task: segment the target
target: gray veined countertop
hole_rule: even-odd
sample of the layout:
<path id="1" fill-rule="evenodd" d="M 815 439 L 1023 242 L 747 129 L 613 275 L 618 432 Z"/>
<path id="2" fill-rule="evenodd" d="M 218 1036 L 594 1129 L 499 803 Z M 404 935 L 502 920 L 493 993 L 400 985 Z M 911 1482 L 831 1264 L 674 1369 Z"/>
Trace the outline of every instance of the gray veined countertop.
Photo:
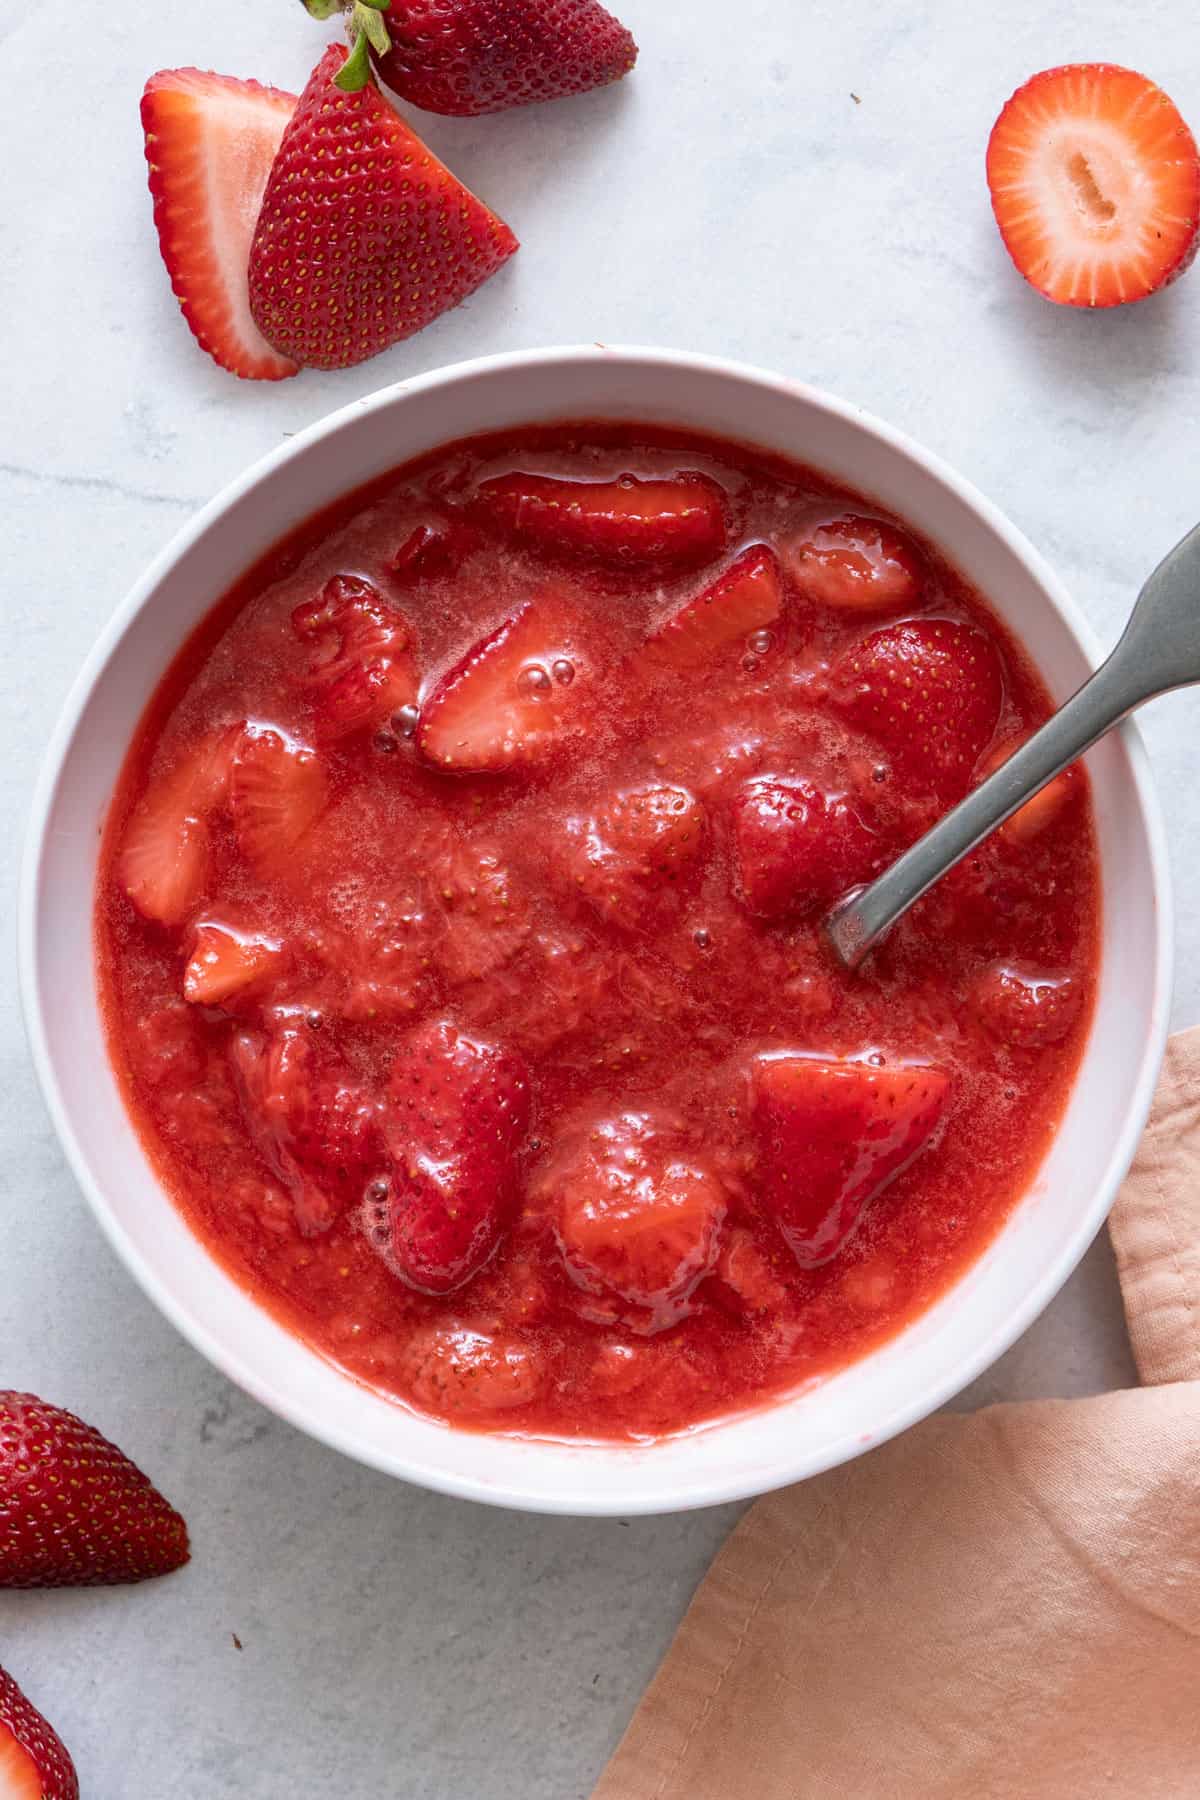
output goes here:
<path id="1" fill-rule="evenodd" d="M 299 88 L 327 36 L 290 0 L 93 11 L 49 62 L 35 13 L 11 3 L 1 14 L 0 219 L 0 540 L 3 544 L 3 838 L 15 847 L 51 721 L 97 629 L 151 554 L 225 481 L 291 431 L 386 382 L 470 355 L 549 342 L 657 342 L 742 357 L 831 388 L 903 427 L 975 480 L 1049 556 L 1103 637 L 1112 638 L 1145 573 L 1199 515 L 1200 271 L 1142 307 L 1095 317 L 1049 308 L 1013 275 L 991 224 L 981 167 L 987 132 L 1006 94 L 1035 68 L 1082 58 L 1123 61 L 1159 77 L 1193 123 L 1200 123 L 1200 44 L 1183 0 L 1045 7 L 1037 0 L 880 8 L 863 0 L 626 1 L 643 60 L 631 82 L 580 101 L 479 121 L 416 120 L 432 145 L 515 226 L 522 254 L 462 309 L 368 366 L 271 386 L 235 383 L 193 349 L 154 251 L 137 113 L 141 81 L 156 67 L 192 63 Z M 145 1466 L 190 1520 L 196 1559 L 184 1574 L 136 1589 L 0 1596 L 0 1658 L 42 1703 L 76 1755 L 88 1800 L 263 1800 L 398 1796 L 413 1800 L 569 1800 L 585 1795 L 736 1509 L 624 1524 L 528 1518 L 439 1499 L 356 1467 L 283 1425 L 226 1384 L 165 1324 L 113 1259 L 68 1175 L 35 1092 L 11 980 L 2 986 L 0 1382 L 28 1386 L 92 1418 Z M 1108 1248 L 1102 1241 L 1043 1319 L 962 1402 L 1088 1391 L 1132 1379 Z M 1196 702 L 1183 695 L 1152 707 L 1143 724 L 1168 810 L 1180 896 L 1177 1024 L 1200 1019 L 1200 787 L 1195 778 Z M 16 856 L 0 875 L 11 901 Z M 51 79 L 55 125 L 42 123 Z"/>

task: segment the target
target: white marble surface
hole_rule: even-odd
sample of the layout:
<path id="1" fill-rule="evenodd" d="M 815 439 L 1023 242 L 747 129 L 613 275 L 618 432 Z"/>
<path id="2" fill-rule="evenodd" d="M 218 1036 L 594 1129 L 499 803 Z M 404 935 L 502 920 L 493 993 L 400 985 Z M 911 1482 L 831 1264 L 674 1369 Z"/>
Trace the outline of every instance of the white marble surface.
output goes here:
<path id="1" fill-rule="evenodd" d="M 1013 276 L 992 228 L 981 170 L 987 130 L 1007 92 L 1036 67 L 1101 56 L 1148 69 L 1200 124 L 1200 60 L 1191 9 L 1178 0 L 1045 7 L 1043 0 L 910 0 L 900 9 L 857 0 L 626 0 L 644 55 L 635 79 L 613 92 L 487 122 L 424 121 L 427 137 L 518 229 L 522 254 L 465 308 L 369 366 L 269 387 L 237 384 L 198 354 L 178 319 L 154 247 L 136 111 L 141 82 L 153 68 L 192 62 L 299 87 L 325 36 L 291 0 L 76 9 L 50 54 L 35 11 L 10 1 L 0 12 L 0 318 L 0 532 L 5 631 L 0 779 L 6 912 L 33 774 L 55 713 L 92 637 L 138 569 L 202 500 L 283 435 L 385 382 L 471 354 L 562 341 L 658 342 L 729 354 L 797 374 L 867 404 L 947 457 L 1006 509 L 1056 564 L 1101 632 L 1111 635 L 1145 571 L 1200 512 L 1194 445 L 1200 406 L 1200 272 L 1144 307 L 1092 318 L 1049 308 Z M 29 1386 L 95 1420 L 150 1469 L 192 1524 L 196 1557 L 185 1574 L 135 1590 L 0 1596 L 0 1657 L 42 1701 L 75 1751 L 88 1800 L 261 1800 L 399 1796 L 412 1800 L 565 1800 L 585 1795 L 736 1509 L 632 1523 L 529 1519 L 438 1499 L 359 1469 L 286 1427 L 228 1386 L 162 1321 L 110 1255 L 66 1171 L 35 1092 L 11 982 L 0 984 L 0 1383 Z M 1043 1319 L 964 1401 L 1089 1391 L 1130 1377 L 1108 1247 L 1101 1243 Z M 1200 1019 L 1195 701 L 1160 702 L 1145 724 L 1167 805 L 1180 888 L 1178 1024 Z"/>

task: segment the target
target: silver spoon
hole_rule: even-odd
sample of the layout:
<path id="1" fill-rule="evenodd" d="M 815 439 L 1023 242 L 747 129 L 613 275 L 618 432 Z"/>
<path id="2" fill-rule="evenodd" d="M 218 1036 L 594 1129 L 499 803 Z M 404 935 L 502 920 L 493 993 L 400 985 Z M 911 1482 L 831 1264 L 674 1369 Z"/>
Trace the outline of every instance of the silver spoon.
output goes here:
<path id="1" fill-rule="evenodd" d="M 1125 631 L 1109 657 L 1082 687 L 990 777 L 934 826 L 873 882 L 841 903 L 827 918 L 825 930 L 843 964 L 855 969 L 909 908 L 981 841 L 1100 738 L 1143 703 L 1173 689 L 1200 681 L 1200 529 L 1198 525 L 1168 554 L 1145 582 Z"/>

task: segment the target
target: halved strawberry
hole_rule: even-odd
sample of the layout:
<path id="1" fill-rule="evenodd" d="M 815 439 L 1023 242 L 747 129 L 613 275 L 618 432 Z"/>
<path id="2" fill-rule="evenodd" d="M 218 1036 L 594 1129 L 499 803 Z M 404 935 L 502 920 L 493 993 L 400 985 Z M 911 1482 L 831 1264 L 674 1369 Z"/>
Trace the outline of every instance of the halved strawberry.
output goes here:
<path id="1" fill-rule="evenodd" d="M 60 1738 L 7 1672 L 0 1668 L 0 1793 L 4 1800 L 79 1800 L 78 1778 L 70 1756 Z"/>
<path id="2" fill-rule="evenodd" d="M 183 923 L 201 897 L 208 872 L 210 843 L 208 816 L 226 799 L 239 728 L 210 733 L 167 772 L 154 780 L 130 817 L 117 867 L 118 876 L 132 902 L 144 916 L 169 926 Z"/>
<path id="3" fill-rule="evenodd" d="M 374 728 L 388 720 L 402 707 L 415 703 L 419 684 L 412 648 L 414 636 L 405 617 L 386 604 L 374 584 L 359 576 L 340 574 L 330 578 L 317 597 L 295 608 L 291 624 L 297 635 L 315 646 L 308 677 L 314 703 L 314 727 L 319 740 L 333 741 L 359 730 Z"/>
<path id="4" fill-rule="evenodd" d="M 849 513 L 813 527 L 789 546 L 789 561 L 802 592 L 816 603 L 839 609 L 873 611 L 913 607 L 919 600 L 925 576 L 923 561 L 914 543 L 893 526 L 879 520 Z"/>
<path id="5" fill-rule="evenodd" d="M 800 1055 L 758 1057 L 753 1068 L 753 1119 L 759 1145 L 760 1201 L 803 1268 L 826 1262 L 848 1242 L 870 1201 L 928 1144 L 950 1101 L 950 1082 L 944 1072 L 928 1064 L 876 1067 L 866 1063 L 824 1061 Z"/>
<path id="6" fill-rule="evenodd" d="M 1011 845 L 1020 846 L 1031 842 L 1045 831 L 1061 813 L 1078 786 L 1079 774 L 1077 765 L 1073 765 L 1057 776 L 1005 821 L 998 829 L 999 836 Z M 981 766 L 980 781 L 989 776 L 1008 761 L 1023 740 L 1018 737 L 1005 740 L 987 755 Z"/>
<path id="7" fill-rule="evenodd" d="M 986 165 L 993 210 L 1006 247 L 1019 272 L 1044 296 L 1057 303 L 1086 307 L 1106 307 L 1145 298 L 1182 274 L 1195 257 L 1200 229 L 1200 155 L 1190 130 L 1169 98 L 1148 78 L 1112 64 L 1065 65 L 1036 74 L 1008 100 L 990 135 Z"/>
<path id="8" fill-rule="evenodd" d="M 644 923 L 646 907 L 665 895 L 679 891 L 687 874 L 698 869 L 705 842 L 706 817 L 702 804 L 684 787 L 659 783 L 647 783 L 617 790 L 601 803 L 595 815 L 572 819 L 567 822 L 565 872 L 574 889 L 605 917 L 633 928 Z"/>
<path id="9" fill-rule="evenodd" d="M 479 545 L 481 538 L 475 528 L 461 520 L 453 520 L 439 526 L 421 525 L 414 528 L 390 558 L 387 567 L 394 580 L 401 586 L 414 586 L 425 580 L 456 573 L 464 561 Z"/>
<path id="10" fill-rule="evenodd" d="M 271 728 L 253 724 L 246 728 L 234 758 L 230 790 L 231 813 L 239 845 L 251 862 L 263 868 L 282 867 L 325 806 L 328 795 L 324 772 L 315 752 Z"/>
<path id="11" fill-rule="evenodd" d="M 423 705 L 416 735 L 418 747 L 427 759 L 446 769 L 463 772 L 500 771 L 538 763 L 587 723 L 589 706 L 588 668 L 580 653 L 571 622 L 562 616 L 551 595 L 526 604 L 478 643 L 437 683 Z"/>
<path id="12" fill-rule="evenodd" d="M 492 1256 L 516 1207 L 517 1153 L 529 1123 L 530 1083 L 523 1061 L 512 1052 L 466 1035 L 444 1018 L 421 1027 L 400 1049 L 392 1068 L 385 1117 L 386 1138 L 394 1160 L 389 1193 L 367 1203 L 367 1233 L 387 1262 L 411 1286 L 427 1293 L 450 1293 L 471 1279 Z"/>
<path id="13" fill-rule="evenodd" d="M 1063 1041 L 1080 1015 L 1084 992 L 1074 976 L 1037 973 L 1007 964 L 995 964 L 984 970 L 972 984 L 969 997 L 972 1008 L 993 1038 L 1023 1049 L 1035 1049 Z"/>
<path id="14" fill-rule="evenodd" d="M 805 778 L 783 779 L 769 776 L 752 779 L 736 795 L 731 806 L 736 877 L 740 896 L 750 912 L 774 920 L 827 906 L 851 888 L 871 878 L 886 857 L 885 848 L 844 795 L 827 793 Z"/>
<path id="15" fill-rule="evenodd" d="M 1003 701 L 1004 683 L 999 657 L 992 640 L 976 627 L 944 618 L 930 618 L 889 626 L 875 632 L 843 654 L 832 671 L 831 698 L 848 722 L 876 739 L 888 753 L 898 774 L 916 793 L 932 793 L 943 801 L 961 797 L 968 787 L 975 765 L 995 732 Z"/>
<path id="16" fill-rule="evenodd" d="M 160 249 L 185 318 L 200 346 L 224 368 L 246 379 L 281 379 L 298 373 L 298 364 L 271 347 L 251 318 L 247 274 L 251 242 L 268 177 L 297 97 L 257 83 L 186 68 L 158 72 L 147 82 L 140 107 Z"/>
<path id="17" fill-rule="evenodd" d="M 186 1000 L 193 1004 L 215 1006 L 250 989 L 279 967 L 283 957 L 282 947 L 278 940 L 255 934 L 245 933 L 232 926 L 207 920 L 198 926 L 192 954 L 184 975 L 183 990 Z"/>
<path id="18" fill-rule="evenodd" d="M 674 479 L 641 479 L 628 474 L 606 482 L 577 481 L 516 472 L 484 481 L 475 494 L 475 509 L 542 551 L 645 571 L 680 569 L 709 561 L 721 552 L 726 538 L 725 496 L 720 486 L 705 476 L 689 472 Z"/>
<path id="19" fill-rule="evenodd" d="M 756 544 L 740 554 L 718 578 L 656 628 L 647 641 L 644 653 L 658 664 L 683 671 L 704 667 L 724 650 L 734 645 L 760 656 L 772 647 L 770 628 L 778 620 L 783 604 L 782 580 L 777 559 L 768 547 Z"/>

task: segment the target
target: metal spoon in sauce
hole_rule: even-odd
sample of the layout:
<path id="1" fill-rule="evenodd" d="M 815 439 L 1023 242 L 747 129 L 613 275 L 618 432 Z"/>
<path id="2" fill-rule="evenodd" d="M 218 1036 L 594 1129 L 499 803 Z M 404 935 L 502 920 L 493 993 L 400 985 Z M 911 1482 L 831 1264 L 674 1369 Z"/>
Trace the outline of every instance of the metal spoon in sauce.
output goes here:
<path id="1" fill-rule="evenodd" d="M 993 774 L 936 824 L 877 879 L 838 905 L 826 920 L 825 929 L 840 960 L 855 969 L 909 908 L 979 843 L 1113 727 L 1147 701 L 1176 688 L 1200 682 L 1200 529 L 1198 525 L 1169 553 L 1145 582 L 1125 631 L 1108 658 L 1083 686 Z"/>

